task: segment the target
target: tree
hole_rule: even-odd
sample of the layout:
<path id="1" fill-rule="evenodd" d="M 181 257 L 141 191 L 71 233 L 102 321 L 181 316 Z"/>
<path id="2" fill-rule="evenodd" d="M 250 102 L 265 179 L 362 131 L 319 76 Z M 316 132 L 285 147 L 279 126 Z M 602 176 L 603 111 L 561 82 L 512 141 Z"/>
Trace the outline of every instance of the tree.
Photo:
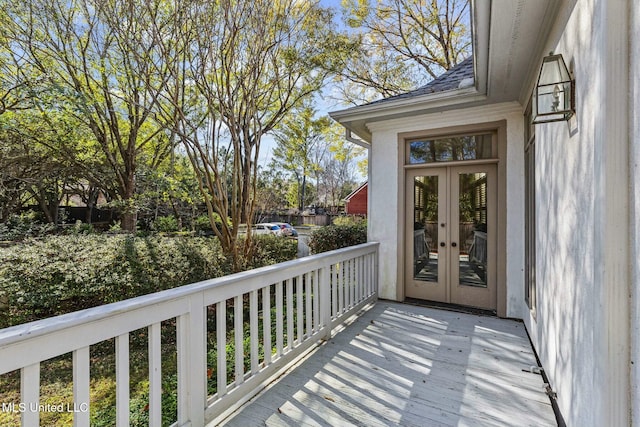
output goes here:
<path id="1" fill-rule="evenodd" d="M 321 165 L 321 173 L 318 182 L 318 195 L 319 199 L 324 205 L 335 209 L 340 203 L 354 188 L 356 184 L 356 170 L 360 169 L 359 173 L 364 176 L 367 176 L 366 167 L 367 158 L 362 159 L 365 153 L 365 149 L 345 141 L 343 135 L 343 128 L 337 123 L 335 123 L 325 131 L 325 140 L 328 144 L 329 155 L 325 157 Z"/>
<path id="2" fill-rule="evenodd" d="M 278 211 L 289 206 L 287 199 L 287 194 L 289 187 L 287 180 L 282 170 L 270 167 L 266 169 L 261 168 L 258 173 L 258 179 L 256 197 L 256 214 L 270 213 Z M 257 217 L 255 222 L 264 222 L 259 215 Z"/>
<path id="3" fill-rule="evenodd" d="M 343 0 L 343 11 L 346 23 L 351 28 L 350 37 L 359 47 L 359 54 L 352 56 L 341 73 L 338 80 L 342 98 L 346 101 L 354 104 L 371 101 L 377 97 L 389 97 L 421 86 L 471 55 L 469 0 Z"/>
<path id="4" fill-rule="evenodd" d="M 320 162 L 325 153 L 323 142 L 323 136 L 331 123 L 330 119 L 326 116 L 315 118 L 316 110 L 308 104 L 294 110 L 283 121 L 274 133 L 277 146 L 273 153 L 272 165 L 281 168 L 292 175 L 296 182 L 298 191 L 297 198 L 297 206 L 300 211 L 304 210 L 306 198 L 305 194 L 307 187 L 307 178 L 313 174 L 316 178 L 320 170 Z"/>
<path id="5" fill-rule="evenodd" d="M 157 42 L 150 23 L 159 23 L 163 9 L 161 1 L 149 3 L 135 2 L 76 0 L 32 0 L 28 2 L 14 2 L 2 0 L 2 8 L 6 13 L 5 37 L 11 51 L 24 53 L 18 65 L 21 70 L 27 67 L 38 70 L 42 81 L 30 81 L 29 86 L 44 85 L 56 90 L 57 99 L 71 105 L 69 112 L 91 131 L 113 175 L 112 195 L 121 201 L 123 229 L 133 231 L 136 225 L 136 210 L 134 204 L 136 174 L 141 153 L 146 150 L 149 167 L 154 168 L 166 158 L 172 148 L 162 129 L 152 122 L 151 115 L 158 98 L 158 92 L 167 76 L 167 65 L 157 61 L 151 54 Z"/>
<path id="6" fill-rule="evenodd" d="M 20 195 L 13 202 L 37 204 L 48 222 L 58 224 L 58 209 L 64 197 L 71 193 L 72 183 L 86 180 L 85 172 L 90 169 L 93 164 L 90 160 L 82 167 L 77 160 L 79 151 L 84 147 L 81 141 L 84 136 L 74 120 L 63 114 L 50 112 L 45 115 L 36 110 L 24 110 L 8 111 L 0 117 L 0 141 L 5 149 L 0 164 L 2 171 L 0 180 L 7 184 L 6 189 L 10 188 L 11 184 L 19 182 Z"/>
<path id="7" fill-rule="evenodd" d="M 24 52 L 12 50 L 9 27 L 10 29 L 10 21 L 9 16 L 5 9 L 1 7 L 0 12 L 0 116 L 6 112 L 30 108 L 30 105 L 25 105 L 33 95 L 32 89 L 29 84 L 31 80 L 38 80 L 31 75 L 32 70 L 27 67 L 23 60 Z"/>
<path id="8" fill-rule="evenodd" d="M 241 258 L 250 256 L 252 246 L 250 232 L 240 253 L 237 244 L 238 224 L 250 222 L 256 205 L 257 167 L 261 138 L 274 129 L 290 111 L 322 86 L 325 80 L 347 54 L 346 49 L 351 45 L 333 31 L 332 14 L 315 3 L 292 0 L 240 2 L 223 0 L 218 2 L 183 1 L 176 4 L 176 34 L 159 39 L 161 53 L 165 62 L 173 64 L 172 79 L 166 86 L 166 99 L 170 106 L 162 110 L 161 116 L 172 128 L 188 154 L 196 173 L 214 231 L 236 268 L 240 268 Z M 215 214 L 231 218 L 231 227 L 223 223 L 220 230 L 213 226 Z"/>

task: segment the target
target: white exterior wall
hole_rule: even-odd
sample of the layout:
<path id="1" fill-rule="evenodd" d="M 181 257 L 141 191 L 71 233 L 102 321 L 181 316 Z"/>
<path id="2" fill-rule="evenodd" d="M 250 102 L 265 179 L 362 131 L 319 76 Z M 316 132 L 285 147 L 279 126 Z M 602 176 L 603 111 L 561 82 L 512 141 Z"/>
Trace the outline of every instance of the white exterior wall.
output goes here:
<path id="1" fill-rule="evenodd" d="M 632 426 L 640 427 L 640 112 L 640 2 L 632 2 L 630 13 L 631 44 L 630 49 L 630 74 L 629 79 L 631 87 L 629 92 L 630 96 L 630 137 L 631 141 L 630 160 L 630 190 L 631 198 L 630 203 L 631 233 L 631 289 L 631 323 L 630 327 L 631 347 L 630 352 L 631 370 L 630 381 L 631 385 L 632 419 Z"/>
<path id="2" fill-rule="evenodd" d="M 428 135 L 430 129 L 435 129 L 507 120 L 507 157 L 501 161 L 507 161 L 507 200 L 511 201 L 508 206 L 506 214 L 507 226 L 507 236 L 516 236 L 507 238 L 507 317 L 523 317 L 521 302 L 524 297 L 523 273 L 524 253 L 523 235 L 524 201 L 522 191 L 524 186 L 523 127 L 523 114 L 521 106 L 515 103 L 500 104 L 377 122 L 369 125 L 372 135 L 372 146 L 370 154 L 369 221 L 370 240 L 380 242 L 379 289 L 381 299 L 397 300 L 398 289 L 405 285 L 398 283 L 399 268 L 404 268 L 399 262 L 398 252 L 403 244 L 404 231 L 402 228 L 405 208 L 399 205 L 399 192 L 404 188 L 402 164 L 398 142 L 400 133 L 419 131 Z"/>
<path id="3" fill-rule="evenodd" d="M 404 186 L 398 139 L 400 133 L 466 125 L 507 120 L 507 254 L 507 316 L 523 318 L 553 389 L 562 415 L 568 426 L 640 426 L 640 250 L 640 3 L 633 0 L 565 0 L 561 5 L 542 52 L 562 53 L 576 80 L 576 114 L 570 121 L 536 125 L 536 246 L 537 304 L 534 318 L 524 300 L 524 187 L 522 107 L 510 103 L 450 111 L 369 124 L 372 135 L 370 187 L 370 239 L 381 242 L 379 271 L 380 297 L 397 300 L 399 271 L 403 266 L 397 254 L 403 243 L 402 214 L 398 193 Z"/>
<path id="4" fill-rule="evenodd" d="M 631 424 L 630 347 L 629 292 L 631 265 L 630 248 L 638 249 L 638 237 L 631 238 L 630 203 L 634 190 L 629 178 L 629 72 L 626 25 L 630 3 L 625 1 L 580 0 L 564 3 L 543 52 L 562 53 L 567 64 L 573 64 L 576 87 L 576 116 L 569 121 L 536 125 L 537 307 L 536 318 L 525 316 L 527 327 L 558 400 L 558 406 L 568 426 L 622 426 Z M 528 312 L 523 300 L 523 313 Z M 638 405 L 636 393 L 634 406 Z"/>

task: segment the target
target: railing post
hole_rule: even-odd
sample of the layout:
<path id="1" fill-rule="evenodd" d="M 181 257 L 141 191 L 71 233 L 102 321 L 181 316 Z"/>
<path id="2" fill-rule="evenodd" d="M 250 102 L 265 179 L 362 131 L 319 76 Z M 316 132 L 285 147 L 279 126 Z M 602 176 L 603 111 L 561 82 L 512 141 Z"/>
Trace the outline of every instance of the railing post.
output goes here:
<path id="1" fill-rule="evenodd" d="M 89 406 L 90 398 L 90 349 L 89 346 L 73 351 L 73 383 L 74 405 L 74 416 L 73 427 L 90 426 Z"/>
<path id="2" fill-rule="evenodd" d="M 377 298 L 379 294 L 379 246 L 376 246 L 375 253 L 374 251 L 373 280 L 373 292 L 375 293 L 376 297 Z"/>
<path id="3" fill-rule="evenodd" d="M 21 390 L 20 394 L 21 402 L 25 409 L 21 415 L 21 422 L 23 426 L 38 426 L 40 422 L 39 413 L 40 415 L 39 406 L 40 380 L 40 364 L 38 363 L 37 363 L 21 368 Z"/>
<path id="4" fill-rule="evenodd" d="M 130 425 L 130 366 L 129 343 L 129 334 L 125 333 L 116 337 L 115 347 L 116 357 L 116 427 L 124 427 Z"/>
<path id="5" fill-rule="evenodd" d="M 331 309 L 331 291 L 330 270 L 330 266 L 325 266 L 320 269 L 319 274 L 319 288 L 320 317 L 323 330 L 321 335 L 323 339 L 327 340 L 331 339 L 332 334 Z"/>
<path id="6" fill-rule="evenodd" d="M 206 320 L 203 294 L 199 292 L 190 297 L 190 303 L 188 319 L 189 325 L 188 344 L 189 348 L 187 356 L 188 358 L 188 378 L 190 394 L 189 397 L 189 416 L 192 426 L 204 426 L 204 415 L 207 397 L 206 354 Z"/>

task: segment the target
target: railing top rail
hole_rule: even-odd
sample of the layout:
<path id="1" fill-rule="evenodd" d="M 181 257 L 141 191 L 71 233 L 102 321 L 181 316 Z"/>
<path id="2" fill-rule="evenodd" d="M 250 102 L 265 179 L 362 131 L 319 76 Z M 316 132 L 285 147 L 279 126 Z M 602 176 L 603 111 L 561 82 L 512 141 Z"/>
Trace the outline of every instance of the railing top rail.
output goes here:
<path id="1" fill-rule="evenodd" d="M 376 241 L 340 249 L 268 266 L 211 279 L 159 292 L 101 306 L 91 308 L 15 326 L 0 330 L 0 348 L 17 342 L 106 318 L 127 312 L 181 298 L 200 292 L 210 291 L 216 288 L 223 287 L 252 279 L 263 278 L 266 284 L 280 280 L 279 277 L 286 278 L 295 270 L 320 268 L 338 262 L 348 257 L 363 255 L 375 251 L 379 245 Z"/>

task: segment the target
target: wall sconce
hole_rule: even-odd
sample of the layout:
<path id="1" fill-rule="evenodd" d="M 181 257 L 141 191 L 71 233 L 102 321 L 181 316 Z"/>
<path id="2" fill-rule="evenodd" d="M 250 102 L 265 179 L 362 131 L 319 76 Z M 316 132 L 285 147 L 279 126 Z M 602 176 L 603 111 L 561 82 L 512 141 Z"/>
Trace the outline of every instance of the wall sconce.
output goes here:
<path id="1" fill-rule="evenodd" d="M 574 100 L 574 81 L 572 80 L 561 54 L 551 54 L 543 59 L 541 69 L 535 89 L 533 99 L 533 124 L 567 120 L 575 113 Z"/>

